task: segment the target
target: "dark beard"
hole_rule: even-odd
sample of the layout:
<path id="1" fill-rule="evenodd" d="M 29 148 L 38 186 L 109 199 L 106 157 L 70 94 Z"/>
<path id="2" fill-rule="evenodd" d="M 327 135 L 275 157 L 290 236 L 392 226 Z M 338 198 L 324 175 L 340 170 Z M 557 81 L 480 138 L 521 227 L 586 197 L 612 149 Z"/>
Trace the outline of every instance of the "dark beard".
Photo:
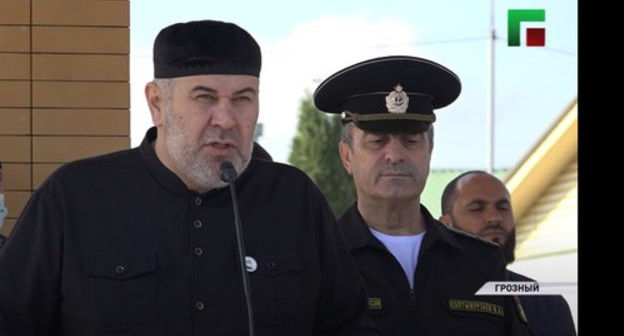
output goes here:
<path id="1" fill-rule="evenodd" d="M 513 228 L 508 235 L 505 243 L 502 247 L 502 250 L 505 261 L 507 265 L 511 264 L 515 261 L 515 257 L 516 237 L 516 232 L 515 228 Z"/>

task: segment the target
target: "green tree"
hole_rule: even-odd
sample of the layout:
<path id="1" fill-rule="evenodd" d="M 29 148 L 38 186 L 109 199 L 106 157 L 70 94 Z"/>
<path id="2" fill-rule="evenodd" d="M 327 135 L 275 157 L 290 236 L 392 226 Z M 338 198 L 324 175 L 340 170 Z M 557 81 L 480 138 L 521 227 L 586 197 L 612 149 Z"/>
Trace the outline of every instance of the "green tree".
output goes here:
<path id="1" fill-rule="evenodd" d="M 331 115 L 321 112 L 314 107 L 311 95 L 308 92 L 301 102 L 297 132 L 293 140 L 291 151 L 289 158 L 289 163 L 306 172 L 322 191 L 334 213 L 339 217 L 355 198 L 355 193 L 352 179 L 343 166 L 338 151 L 338 144 L 340 139 L 341 121 L 339 115 Z"/>

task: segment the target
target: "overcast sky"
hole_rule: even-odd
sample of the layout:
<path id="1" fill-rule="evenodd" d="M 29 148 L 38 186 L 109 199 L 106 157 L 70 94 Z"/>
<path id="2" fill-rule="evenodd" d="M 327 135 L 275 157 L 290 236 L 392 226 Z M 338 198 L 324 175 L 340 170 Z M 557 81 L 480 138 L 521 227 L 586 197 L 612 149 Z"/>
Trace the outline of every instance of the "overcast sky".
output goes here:
<path id="1" fill-rule="evenodd" d="M 299 103 L 307 92 L 313 92 L 319 82 L 343 67 L 369 58 L 394 54 L 404 54 L 427 58 L 444 65 L 458 74 L 462 82 L 462 94 L 452 105 L 437 111 L 436 140 L 432 168 L 486 168 L 486 112 L 488 104 L 490 1 L 474 1 L 445 0 L 429 1 L 416 0 L 354 1 L 320 0 L 298 3 L 290 1 L 225 1 L 183 0 L 171 1 L 131 0 L 131 143 L 138 146 L 148 127 L 152 125 L 143 94 L 144 84 L 153 78 L 151 52 L 154 38 L 160 29 L 172 23 L 202 19 L 213 19 L 234 22 L 250 32 L 259 42 L 263 51 L 263 67 L 261 75 L 261 105 L 259 121 L 264 124 L 264 134 L 259 141 L 273 156 L 276 161 L 286 162 L 296 128 Z M 508 168 L 514 166 L 577 95 L 577 5 L 575 1 L 553 0 L 497 0 L 494 19 L 498 38 L 495 44 L 495 168 Z M 508 9 L 546 9 L 546 21 L 522 25 L 521 40 L 524 45 L 524 29 L 528 27 L 546 28 L 546 47 L 507 47 L 507 13 Z"/>

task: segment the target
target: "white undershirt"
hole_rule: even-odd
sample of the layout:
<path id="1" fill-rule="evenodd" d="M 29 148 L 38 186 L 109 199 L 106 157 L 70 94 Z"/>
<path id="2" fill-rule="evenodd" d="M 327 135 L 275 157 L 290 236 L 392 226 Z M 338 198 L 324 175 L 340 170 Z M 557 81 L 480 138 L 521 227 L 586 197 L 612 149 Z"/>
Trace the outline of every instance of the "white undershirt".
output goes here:
<path id="1" fill-rule="evenodd" d="M 386 248 L 390 251 L 401 265 L 404 271 L 411 288 L 414 289 L 414 273 L 417 266 L 419 252 L 425 232 L 416 235 L 402 236 L 395 236 L 382 233 L 371 228 L 370 230 L 373 235 L 383 243 Z"/>

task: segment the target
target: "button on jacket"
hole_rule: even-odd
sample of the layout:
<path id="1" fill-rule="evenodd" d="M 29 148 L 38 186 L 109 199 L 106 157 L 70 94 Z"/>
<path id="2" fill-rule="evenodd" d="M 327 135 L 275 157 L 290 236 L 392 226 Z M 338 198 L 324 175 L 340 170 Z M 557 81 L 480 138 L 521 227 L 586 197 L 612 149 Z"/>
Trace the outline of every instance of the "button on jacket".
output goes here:
<path id="1" fill-rule="evenodd" d="M 71 163 L 57 170 L 36 192 L 17 223 L 13 233 L 0 253 L 0 335 L 148 335 L 152 336 L 167 335 L 247 335 L 247 325 L 239 265 L 236 252 L 233 207 L 228 187 L 200 194 L 188 190 L 180 179 L 160 163 L 150 143 L 158 135 L 153 127 L 140 147 Z M 256 335 L 379 335 L 366 312 L 366 299 L 363 284 L 337 229 L 334 217 L 318 189 L 301 171 L 286 165 L 252 159 L 249 167 L 236 182 L 247 255 L 258 265 L 249 271 Z"/>
<path id="2" fill-rule="evenodd" d="M 426 221 L 426 230 L 418 258 L 417 267 L 413 276 L 415 289 L 411 289 L 401 265 L 379 240 L 373 236 L 354 203 L 340 219 L 339 227 L 355 260 L 366 286 L 369 302 L 369 313 L 385 336 L 419 335 L 425 336 L 466 335 L 492 336 L 509 335 L 532 335 L 518 313 L 511 297 L 499 296 L 474 296 L 475 292 L 487 281 L 505 281 L 505 267 L 499 247 L 466 234 L 449 229 L 433 218 L 422 205 L 421 209 Z"/>

